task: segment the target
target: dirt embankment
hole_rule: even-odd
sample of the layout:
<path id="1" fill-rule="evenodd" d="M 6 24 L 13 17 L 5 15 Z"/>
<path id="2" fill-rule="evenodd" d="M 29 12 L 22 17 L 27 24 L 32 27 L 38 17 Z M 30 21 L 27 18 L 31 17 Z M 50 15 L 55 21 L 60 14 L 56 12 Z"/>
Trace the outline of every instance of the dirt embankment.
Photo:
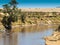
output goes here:
<path id="1" fill-rule="evenodd" d="M 53 35 L 49 36 L 45 38 L 46 44 L 47 45 L 60 45 L 60 28 L 59 30 L 60 27 L 58 27 L 58 30 L 54 31 Z"/>

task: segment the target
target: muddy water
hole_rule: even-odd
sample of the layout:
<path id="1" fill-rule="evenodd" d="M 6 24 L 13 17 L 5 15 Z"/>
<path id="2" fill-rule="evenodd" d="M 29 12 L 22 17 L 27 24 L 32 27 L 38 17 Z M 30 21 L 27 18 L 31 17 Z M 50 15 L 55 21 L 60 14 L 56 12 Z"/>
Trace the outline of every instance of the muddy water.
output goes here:
<path id="1" fill-rule="evenodd" d="M 56 29 L 56 25 L 39 25 L 37 26 L 38 25 L 32 26 L 22 27 L 20 29 L 20 27 L 12 29 L 16 31 L 17 29 L 17 32 L 14 32 L 10 34 L 5 33 L 7 32 L 1 33 L 0 31 L 0 45 L 45 45 L 45 42 L 44 37 L 52 35 L 54 30 Z"/>

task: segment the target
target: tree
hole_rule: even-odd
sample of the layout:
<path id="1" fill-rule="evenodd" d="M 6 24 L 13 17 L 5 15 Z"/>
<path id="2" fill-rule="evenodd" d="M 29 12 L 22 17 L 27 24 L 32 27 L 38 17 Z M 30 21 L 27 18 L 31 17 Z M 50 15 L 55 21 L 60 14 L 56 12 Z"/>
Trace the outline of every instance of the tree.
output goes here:
<path id="1" fill-rule="evenodd" d="M 11 30 L 12 28 L 12 22 L 15 22 L 19 19 L 17 17 L 18 11 L 17 7 L 16 7 L 18 3 L 16 0 L 12 0 L 7 4 L 3 5 L 3 12 L 5 15 L 2 20 L 3 21 L 1 21 L 6 30 Z"/>
<path id="2" fill-rule="evenodd" d="M 25 13 L 21 15 L 21 22 L 24 23 L 25 23 L 26 16 Z"/>

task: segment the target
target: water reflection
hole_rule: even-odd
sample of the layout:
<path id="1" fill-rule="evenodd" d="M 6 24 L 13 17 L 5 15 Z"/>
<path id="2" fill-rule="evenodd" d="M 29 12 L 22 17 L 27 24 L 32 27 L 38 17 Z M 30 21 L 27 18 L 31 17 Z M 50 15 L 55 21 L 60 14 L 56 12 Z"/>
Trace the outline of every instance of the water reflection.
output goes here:
<path id="1" fill-rule="evenodd" d="M 25 33 L 19 33 L 18 36 L 19 34 L 18 39 L 18 45 L 45 45 L 45 42 L 44 37 L 51 35 L 52 35 L 53 31 L 52 29 L 48 29 L 48 31 L 46 31 L 46 30 L 41 32 L 37 32 Z"/>
<path id="2" fill-rule="evenodd" d="M 52 29 L 52 26 L 42 25 L 40 26 L 39 24 L 38 26 L 36 25 L 34 26 L 29 26 L 23 27 L 19 29 L 21 33 L 22 32 L 27 32 L 25 33 L 34 32 L 39 32 L 50 29 L 51 27 Z"/>
<path id="3" fill-rule="evenodd" d="M 17 42 L 17 37 L 18 37 L 17 33 L 7 34 L 6 32 L 3 36 L 3 45 L 18 45 Z"/>
<path id="4" fill-rule="evenodd" d="M 31 26 L 27 27 L 29 26 L 20 28 L 14 28 L 15 31 L 17 30 L 18 32 L 14 32 L 10 34 L 5 33 L 1 33 L 0 36 L 0 45 L 45 45 L 45 42 L 44 37 L 52 35 L 53 33 L 54 27 L 53 29 L 54 26 L 47 26 L 43 25 L 41 26 L 37 25 L 39 26 L 34 25 L 36 26 Z M 55 27 L 56 27 L 57 26 L 55 26 Z"/>

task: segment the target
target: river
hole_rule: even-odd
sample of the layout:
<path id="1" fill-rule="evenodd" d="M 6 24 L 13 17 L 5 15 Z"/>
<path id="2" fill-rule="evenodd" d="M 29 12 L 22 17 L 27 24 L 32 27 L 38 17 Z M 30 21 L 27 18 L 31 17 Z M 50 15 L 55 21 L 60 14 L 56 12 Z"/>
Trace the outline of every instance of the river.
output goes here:
<path id="1" fill-rule="evenodd" d="M 45 42 L 44 37 L 46 37 L 52 35 L 55 29 L 56 29 L 56 25 L 37 25 L 39 26 L 35 25 L 36 26 L 28 26 L 20 28 L 21 27 L 15 28 L 12 30 L 17 30 L 19 32 L 12 32 L 10 35 L 6 33 L 1 33 L 0 31 L 0 45 L 45 45 Z"/>

